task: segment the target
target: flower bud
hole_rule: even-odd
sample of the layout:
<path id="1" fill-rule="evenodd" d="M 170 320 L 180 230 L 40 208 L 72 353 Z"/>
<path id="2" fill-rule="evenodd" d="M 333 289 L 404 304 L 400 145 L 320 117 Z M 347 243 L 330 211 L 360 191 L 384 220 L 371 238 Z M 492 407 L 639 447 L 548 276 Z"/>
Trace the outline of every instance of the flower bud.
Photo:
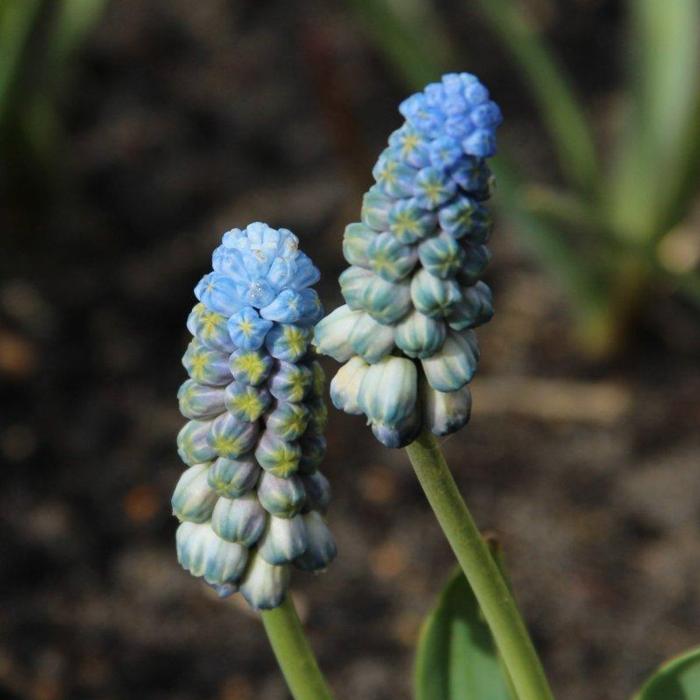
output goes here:
<path id="1" fill-rule="evenodd" d="M 200 421 L 192 420 L 185 425 L 180 431 L 177 437 L 178 454 L 184 463 L 190 466 L 208 461 L 216 458 L 217 454 L 209 442 L 209 435 L 211 427 L 211 423 L 207 421 Z"/>
<path id="2" fill-rule="evenodd" d="M 248 550 L 239 544 L 225 541 L 218 537 L 207 523 L 199 524 L 187 521 L 180 524 L 177 531 L 176 541 L 178 558 L 182 566 L 195 576 L 204 578 L 209 584 L 222 584 L 237 581 L 244 572 L 248 558 Z"/>
<path id="3" fill-rule="evenodd" d="M 442 346 L 446 337 L 446 328 L 444 322 L 427 316 L 419 311 L 414 310 L 397 325 L 395 339 L 396 344 L 408 357 L 415 358 L 429 357 L 436 353 Z"/>
<path id="4" fill-rule="evenodd" d="M 193 380 L 188 380 L 182 384 L 177 394 L 180 411 L 185 418 L 196 419 L 210 419 L 220 414 L 224 408 L 224 391 L 220 388 L 199 384 Z"/>
<path id="5" fill-rule="evenodd" d="M 479 281 L 474 286 L 466 288 L 462 293 L 462 298 L 453 309 L 447 320 L 451 329 L 458 331 L 479 326 L 489 321 L 494 315 L 491 290 L 485 283 Z"/>
<path id="6" fill-rule="evenodd" d="M 339 369 L 331 383 L 330 394 L 333 405 L 340 410 L 350 414 L 362 414 L 358 399 L 361 384 L 370 366 L 360 357 L 351 357 L 348 362 Z"/>
<path id="7" fill-rule="evenodd" d="M 323 354 L 331 356 L 339 362 L 344 362 L 352 356 L 353 352 L 349 342 L 349 336 L 354 326 L 362 315 L 362 311 L 354 311 L 345 305 L 335 310 L 315 326 L 314 341 L 317 351 Z"/>
<path id="8" fill-rule="evenodd" d="M 171 501 L 174 514 L 181 520 L 188 520 L 196 523 L 200 523 L 209 520 L 218 497 L 216 493 L 209 484 L 208 479 L 209 463 L 193 465 L 183 473 L 176 487 Z"/>
<path id="9" fill-rule="evenodd" d="M 268 526 L 258 545 L 258 552 L 261 557 L 270 564 L 279 565 L 290 563 L 305 552 L 308 546 L 308 537 L 303 516 L 296 515 L 290 518 L 280 518 L 273 516 L 268 517 Z"/>
<path id="10" fill-rule="evenodd" d="M 253 386 L 257 386 L 264 382 L 268 377 L 273 365 L 273 360 L 265 351 L 261 350 L 248 351 L 242 350 L 235 350 L 230 357 L 229 364 L 231 374 L 237 382 Z"/>
<path id="11" fill-rule="evenodd" d="M 415 364 L 410 360 L 393 356 L 384 358 L 375 364 L 370 366 L 365 374 L 361 384 L 358 396 L 358 404 L 363 412 L 371 422 L 391 425 L 398 423 L 411 414 L 414 408 L 416 399 L 416 386 L 417 376 Z"/>
<path id="12" fill-rule="evenodd" d="M 257 490 L 258 499 L 267 512 L 280 518 L 290 518 L 300 512 L 306 501 L 307 496 L 305 487 L 301 477 L 293 476 L 286 478 L 277 477 L 268 472 L 264 472 L 260 478 Z"/>
<path id="13" fill-rule="evenodd" d="M 366 288 L 369 283 L 375 276 L 373 272 L 360 267 L 353 266 L 344 271 L 339 278 L 341 292 L 350 310 L 363 310 L 363 296 Z"/>
<path id="14" fill-rule="evenodd" d="M 375 231 L 360 223 L 353 223 L 346 227 L 343 239 L 343 253 L 345 258 L 353 265 L 357 265 L 361 267 L 369 267 L 368 248 L 377 234 Z"/>
<path id="15" fill-rule="evenodd" d="M 426 382 L 423 386 L 424 421 L 426 426 L 434 435 L 441 436 L 452 433 L 464 426 L 469 421 L 471 409 L 471 392 L 467 385 L 453 392 L 441 392 L 434 389 Z"/>
<path id="16" fill-rule="evenodd" d="M 361 217 L 362 223 L 371 229 L 377 232 L 381 232 L 387 230 L 388 226 L 388 214 L 395 200 L 383 193 L 379 187 L 375 185 L 364 195 L 361 213 Z"/>
<path id="17" fill-rule="evenodd" d="M 444 280 L 451 280 L 459 270 L 464 256 L 464 252 L 455 239 L 448 234 L 443 233 L 437 236 L 432 237 L 421 243 L 418 248 L 418 254 L 423 268 L 431 275 Z"/>
<path id="18" fill-rule="evenodd" d="M 295 564 L 300 568 L 309 571 L 318 572 L 326 569 L 328 565 L 336 556 L 336 547 L 335 542 L 322 516 L 318 512 L 312 511 L 303 516 L 306 527 L 308 546 L 304 553 L 295 560 Z"/>
<path id="19" fill-rule="evenodd" d="M 394 330 L 392 326 L 383 325 L 376 321 L 368 314 L 363 313 L 354 326 L 350 334 L 349 343 L 354 352 L 370 363 L 376 362 L 392 351 L 394 344 Z"/>
<path id="20" fill-rule="evenodd" d="M 441 349 L 435 355 L 421 360 L 423 370 L 430 386 L 439 391 L 450 392 L 458 390 L 471 380 L 478 367 L 479 353 L 476 335 L 470 330 L 461 333 L 449 332 Z"/>
<path id="21" fill-rule="evenodd" d="M 404 281 L 392 283 L 376 275 L 369 278 L 361 296 L 362 306 L 374 319 L 383 324 L 393 324 L 405 315 L 411 309 L 411 293 L 409 283 Z"/>
<path id="22" fill-rule="evenodd" d="M 448 316 L 461 297 L 459 285 L 452 279 L 443 280 L 431 274 L 425 269 L 421 269 L 413 277 L 410 290 L 411 298 L 416 309 L 429 317 L 440 318 Z"/>
<path id="23" fill-rule="evenodd" d="M 255 493 L 251 492 L 235 499 L 218 498 L 212 514 L 211 525 L 214 532 L 224 540 L 241 544 L 249 548 L 256 544 L 263 532 L 266 524 L 267 516 L 266 512 L 261 505 Z"/>
<path id="24" fill-rule="evenodd" d="M 255 554 L 247 569 L 244 577 L 240 585 L 240 590 L 247 601 L 253 608 L 261 610 L 275 608 L 283 602 L 289 585 L 289 567 L 284 565 L 280 566 L 269 564 L 259 554 Z"/>
<path id="25" fill-rule="evenodd" d="M 389 232 L 376 235 L 368 248 L 368 254 L 370 258 L 370 264 L 375 273 L 388 282 L 396 282 L 408 275 L 413 269 L 418 259 L 417 251 L 409 245 L 403 244 Z"/>
<path id="26" fill-rule="evenodd" d="M 208 310 L 204 304 L 198 303 L 193 309 L 187 321 L 187 327 L 192 335 L 198 337 L 205 346 L 223 353 L 231 353 L 235 347 L 229 335 L 227 324 L 227 319 L 224 315 Z"/>
<path id="27" fill-rule="evenodd" d="M 269 391 L 265 389 L 260 389 L 234 381 L 225 389 L 225 406 L 231 415 L 240 421 L 245 422 L 252 423 L 258 420 L 268 408 L 272 399 Z"/>
<path id="28" fill-rule="evenodd" d="M 231 498 L 236 498 L 251 490 L 256 484 L 260 476 L 260 468 L 250 454 L 236 460 L 219 457 L 211 466 L 208 472 L 208 482 L 211 488 L 220 496 Z"/>

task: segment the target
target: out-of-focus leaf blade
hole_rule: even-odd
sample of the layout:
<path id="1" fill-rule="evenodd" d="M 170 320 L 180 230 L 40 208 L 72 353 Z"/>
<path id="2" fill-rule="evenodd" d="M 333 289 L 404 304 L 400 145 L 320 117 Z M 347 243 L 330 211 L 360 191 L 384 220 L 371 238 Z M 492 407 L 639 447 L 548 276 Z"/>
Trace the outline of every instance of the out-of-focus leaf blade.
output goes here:
<path id="1" fill-rule="evenodd" d="M 349 3 L 360 17 L 377 44 L 399 70 L 408 83 L 417 89 L 421 89 L 429 82 L 438 80 L 450 62 L 450 49 L 446 34 L 430 0 L 407 0 L 403 2 L 391 2 L 387 0 L 349 0 Z"/>
<path id="2" fill-rule="evenodd" d="M 700 647 L 689 651 L 684 654 L 669 661 L 663 665 L 651 676 L 632 700 L 697 700 L 700 696 Z"/>
<path id="3" fill-rule="evenodd" d="M 42 0 L 4 0 L 0 5 L 0 126 L 11 105 L 11 93 L 16 83 L 28 40 L 42 5 Z"/>
<path id="4" fill-rule="evenodd" d="M 60 70 L 72 52 L 80 47 L 101 17 L 107 4 L 108 0 L 63 0 L 56 9 L 56 14 L 54 25 L 47 52 L 50 63 Z"/>
<path id="5" fill-rule="evenodd" d="M 599 170 L 593 138 L 586 117 L 571 88 L 570 83 L 554 56 L 532 26 L 517 0 L 479 0 L 481 12 L 505 48 L 514 56 L 517 65 L 526 79 L 538 104 L 541 116 L 553 140 L 563 172 L 571 184 L 587 193 L 593 192 L 599 184 Z"/>
<path id="6" fill-rule="evenodd" d="M 509 683 L 503 672 L 489 628 L 483 619 L 476 599 L 463 573 L 458 569 L 452 575 L 447 585 L 440 595 L 436 606 L 425 621 L 418 646 L 415 671 L 415 700 L 511 700 L 515 700 L 509 691 Z"/>
<path id="7" fill-rule="evenodd" d="M 555 275 L 560 283 L 566 290 L 581 316 L 596 315 L 605 304 L 606 289 L 600 283 L 600 271 L 596 265 L 590 264 L 571 245 L 559 229 L 548 222 L 545 217 L 536 215 L 529 211 L 527 201 L 527 191 L 515 167 L 500 155 L 492 162 L 492 170 L 496 176 L 497 188 L 496 200 L 500 203 L 499 209 L 521 235 L 521 239 L 530 247 L 546 269 Z"/>
<path id="8" fill-rule="evenodd" d="M 630 77 L 632 88 L 615 170 L 610 202 L 610 217 L 616 230 L 626 239 L 646 242 L 663 234 L 686 213 L 691 195 L 696 190 L 698 177 L 697 160 L 700 150 L 698 120 L 700 113 L 700 0 L 676 0 L 669 2 L 654 0 L 631 0 L 628 4 L 632 34 L 630 41 Z"/>

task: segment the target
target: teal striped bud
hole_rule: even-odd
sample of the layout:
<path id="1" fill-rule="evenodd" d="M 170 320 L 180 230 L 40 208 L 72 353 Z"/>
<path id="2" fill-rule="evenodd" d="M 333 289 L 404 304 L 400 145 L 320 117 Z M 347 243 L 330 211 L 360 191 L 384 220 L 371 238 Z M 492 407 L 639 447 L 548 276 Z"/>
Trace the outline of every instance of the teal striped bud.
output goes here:
<path id="1" fill-rule="evenodd" d="M 442 392 L 435 389 L 426 382 L 423 382 L 423 400 L 424 420 L 426 425 L 435 435 L 442 436 L 452 433 L 464 426 L 469 421 L 471 410 L 471 394 L 468 384 L 453 392 Z"/>
<path id="2" fill-rule="evenodd" d="M 373 230 L 361 223 L 353 223 L 346 227 L 343 239 L 343 252 L 344 256 L 351 264 L 366 267 L 370 267 L 370 260 L 368 254 L 369 247 L 378 234 Z"/>
<path id="3" fill-rule="evenodd" d="M 391 356 L 384 358 L 375 364 L 370 365 L 362 380 L 358 395 L 358 404 L 361 410 L 373 424 L 386 424 L 391 425 L 399 423 L 413 412 L 416 400 L 416 382 L 417 376 L 415 364 L 409 359 Z"/>
<path id="4" fill-rule="evenodd" d="M 364 413 L 376 438 L 389 447 L 406 446 L 424 427 L 437 435 L 446 435 L 463 427 L 470 417 L 471 397 L 468 386 L 477 368 L 480 353 L 473 329 L 490 320 L 494 312 L 490 289 L 481 279 L 492 255 L 486 246 L 492 230 L 491 216 L 485 204 L 493 189 L 493 178 L 486 162 L 496 151 L 495 131 L 501 121 L 501 112 L 477 77 L 465 73 L 444 75 L 443 79 L 404 101 L 399 108 L 407 122 L 392 134 L 373 171 L 375 183 L 364 196 L 359 223 L 350 224 L 344 232 L 343 253 L 350 266 L 338 278 L 345 304 L 317 324 L 313 341 L 318 351 L 344 363 L 330 384 L 333 405 L 350 414 Z"/>
<path id="5" fill-rule="evenodd" d="M 350 346 L 354 352 L 370 363 L 376 362 L 391 352 L 394 346 L 394 339 L 395 331 L 392 326 L 384 325 L 375 320 L 368 314 L 362 313 L 353 327 L 348 340 Z"/>
<path id="6" fill-rule="evenodd" d="M 187 327 L 194 336 L 182 361 L 190 377 L 177 392 L 180 410 L 189 421 L 178 434 L 178 453 L 187 466 L 172 494 L 173 513 L 180 521 L 176 538 L 178 560 L 184 568 L 213 586 L 222 598 L 240 591 L 253 608 L 266 609 L 280 605 L 288 591 L 290 566 L 317 572 L 326 568 L 335 555 L 335 543 L 323 519 L 331 496 L 328 482 L 318 469 L 327 448 L 322 434 L 328 413 L 323 399 L 325 377 L 309 346 L 315 324 L 322 315 L 320 300 L 310 285 L 318 281 L 318 272 L 308 257 L 299 251 L 297 238 L 286 229 L 275 230 L 263 224 L 252 224 L 245 229 L 228 231 L 213 256 L 213 272 L 205 276 L 194 291 L 199 300 L 188 318 Z"/>
<path id="7" fill-rule="evenodd" d="M 405 245 L 389 232 L 385 232 L 374 236 L 367 250 L 370 265 L 376 274 L 390 282 L 396 282 L 405 277 L 412 271 L 416 264 L 418 257 L 416 250 L 409 245 Z"/>

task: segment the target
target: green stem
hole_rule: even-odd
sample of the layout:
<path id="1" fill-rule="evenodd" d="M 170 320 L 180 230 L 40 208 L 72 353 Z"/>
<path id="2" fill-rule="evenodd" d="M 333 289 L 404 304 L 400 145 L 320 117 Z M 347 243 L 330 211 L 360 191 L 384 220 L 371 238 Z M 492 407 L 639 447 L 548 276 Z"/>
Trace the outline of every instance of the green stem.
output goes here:
<path id="1" fill-rule="evenodd" d="M 498 648 L 520 700 L 554 700 L 535 650 L 513 598 L 465 504 L 435 438 L 425 430 L 406 450 L 419 480 L 442 528 L 472 588 L 491 630 Z"/>
<path id="2" fill-rule="evenodd" d="M 313 652 L 306 638 L 300 621 L 290 595 L 287 596 L 283 603 L 278 607 L 261 612 L 262 621 L 272 647 L 289 689 L 295 700 L 332 700 L 332 694 L 320 670 Z"/>

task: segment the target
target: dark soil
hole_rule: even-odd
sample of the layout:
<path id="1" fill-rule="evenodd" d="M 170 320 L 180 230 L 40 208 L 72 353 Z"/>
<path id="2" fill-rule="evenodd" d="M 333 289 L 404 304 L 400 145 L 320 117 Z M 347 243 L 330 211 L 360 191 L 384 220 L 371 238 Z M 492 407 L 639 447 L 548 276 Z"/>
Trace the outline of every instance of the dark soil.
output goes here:
<path id="1" fill-rule="evenodd" d="M 371 164 L 399 119 L 396 106 L 407 90 L 370 44 L 349 11 L 336 2 L 121 1 L 113 3 L 83 53 L 60 108 L 68 129 L 54 165 L 9 162 L 3 177 L 0 342 L 2 488 L 0 492 L 0 697 L 33 699 L 282 700 L 287 694 L 258 620 L 237 600 L 222 603 L 176 564 L 169 498 L 181 469 L 173 439 L 182 422 L 175 401 L 193 286 L 209 265 L 209 255 L 222 231 L 259 219 L 294 230 L 324 273 L 321 294 L 330 309 L 338 303 L 342 227 L 357 217 L 361 193 L 370 183 Z M 496 319 L 481 332 L 483 365 L 474 387 L 474 417 L 468 429 L 444 442 L 449 461 L 480 526 L 498 531 L 513 583 L 559 698 L 571 700 L 625 699 L 660 660 L 698 643 L 700 615 L 699 478 L 700 432 L 700 318 L 676 298 L 655 300 L 622 362 L 591 366 L 567 339 L 570 312 L 558 287 L 529 258 L 520 234 L 500 224 L 494 239 L 494 263 L 489 271 L 498 309 Z M 315 649 L 340 699 L 384 700 L 409 696 L 412 650 L 423 618 L 454 562 L 402 452 L 380 448 L 359 420 L 331 412 L 326 472 L 335 487 L 330 519 L 341 554 L 324 576 L 295 575 L 294 589 Z M 566 2 L 566 12 L 540 18 L 574 74 L 593 114 L 613 97 L 619 81 L 620 14 L 616 2 Z M 531 155 L 534 175 L 556 178 L 533 109 L 510 62 L 490 47 L 474 16 L 459 14 L 451 31 L 465 47 L 465 67 L 479 73 L 512 115 L 504 135 L 520 153 Z"/>

